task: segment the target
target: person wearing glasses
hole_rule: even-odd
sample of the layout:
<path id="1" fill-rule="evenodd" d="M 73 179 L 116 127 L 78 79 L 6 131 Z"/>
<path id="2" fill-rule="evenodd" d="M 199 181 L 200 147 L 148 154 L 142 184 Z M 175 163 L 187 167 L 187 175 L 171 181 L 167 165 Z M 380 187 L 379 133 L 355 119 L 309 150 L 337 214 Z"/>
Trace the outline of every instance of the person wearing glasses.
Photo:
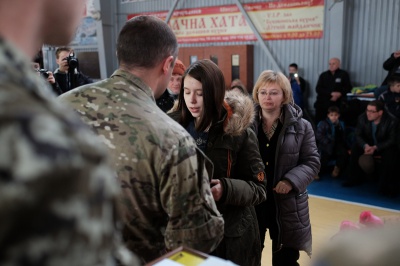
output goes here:
<path id="1" fill-rule="evenodd" d="M 256 210 L 259 227 L 261 245 L 264 246 L 265 236 L 267 229 L 272 240 L 272 266 L 297 266 L 300 255 L 300 250 L 306 251 L 311 256 L 312 239 L 309 212 L 307 187 L 318 173 L 320 168 L 320 160 L 313 129 L 310 122 L 302 118 L 302 109 L 293 102 L 293 94 L 289 80 L 283 73 L 266 70 L 259 77 L 253 90 L 253 99 L 256 104 L 256 117 L 253 128 L 258 138 L 260 154 L 264 163 L 267 180 L 267 200 L 256 206 Z"/>
<path id="2" fill-rule="evenodd" d="M 378 179 L 380 192 L 385 193 L 386 187 L 391 184 L 386 184 L 385 180 L 390 173 L 388 172 L 392 167 L 394 155 L 395 133 L 395 120 L 384 111 L 384 103 L 378 100 L 375 100 L 368 103 L 365 112 L 359 116 L 355 133 L 356 135 L 356 140 L 351 150 L 348 180 L 343 183 L 343 186 L 348 187 L 360 185 L 365 181 L 374 177 Z"/>

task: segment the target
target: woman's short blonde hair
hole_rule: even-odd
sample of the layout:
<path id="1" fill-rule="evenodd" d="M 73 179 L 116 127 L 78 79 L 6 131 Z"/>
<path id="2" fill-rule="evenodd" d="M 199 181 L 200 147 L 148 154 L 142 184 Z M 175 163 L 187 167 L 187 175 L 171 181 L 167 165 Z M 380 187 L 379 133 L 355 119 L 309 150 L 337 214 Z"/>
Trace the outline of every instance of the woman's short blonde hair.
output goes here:
<path id="1" fill-rule="evenodd" d="M 288 104 L 293 102 L 293 94 L 292 90 L 291 85 L 288 79 L 283 73 L 279 72 L 275 72 L 271 70 L 264 70 L 260 75 L 253 89 L 252 95 L 255 102 L 259 103 L 258 95 L 258 91 L 259 91 L 261 87 L 268 86 L 272 84 L 276 84 L 282 89 L 284 100 L 282 104 Z"/>

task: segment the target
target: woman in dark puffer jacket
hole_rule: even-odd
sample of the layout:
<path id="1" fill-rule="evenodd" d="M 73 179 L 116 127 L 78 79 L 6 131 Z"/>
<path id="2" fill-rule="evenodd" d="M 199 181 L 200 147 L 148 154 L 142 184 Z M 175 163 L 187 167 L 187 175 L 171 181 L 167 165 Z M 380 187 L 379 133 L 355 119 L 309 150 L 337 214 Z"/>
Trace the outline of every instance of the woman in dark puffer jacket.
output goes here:
<path id="1" fill-rule="evenodd" d="M 303 118 L 301 108 L 294 104 L 291 87 L 288 79 L 283 74 L 267 70 L 260 74 L 253 91 L 253 98 L 256 103 L 256 121 L 254 125 L 254 130 L 258 137 L 260 153 L 264 162 L 267 179 L 267 201 L 256 206 L 256 210 L 260 231 L 260 238 L 262 247 L 264 242 L 266 232 L 268 228 L 272 244 L 272 258 L 274 266 L 290 266 L 298 265 L 299 251 L 304 249 L 310 256 L 312 240 L 308 201 L 307 187 L 318 173 L 320 168 L 320 161 L 314 134 L 311 124 Z"/>

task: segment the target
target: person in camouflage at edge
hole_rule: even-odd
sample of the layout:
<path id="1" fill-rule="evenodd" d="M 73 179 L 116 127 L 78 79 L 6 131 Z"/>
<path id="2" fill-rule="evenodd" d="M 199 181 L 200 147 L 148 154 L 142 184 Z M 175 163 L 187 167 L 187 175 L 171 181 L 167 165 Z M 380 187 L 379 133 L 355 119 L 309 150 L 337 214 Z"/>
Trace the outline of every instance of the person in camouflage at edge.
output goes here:
<path id="1" fill-rule="evenodd" d="M 43 43 L 54 45 L 66 44 L 74 34 L 84 7 L 84 0 L 40 0 L 29 2 L 22 0 L 0 1 L 0 218 L 0 265 L 39 265 L 43 266 L 98 265 L 118 265 L 114 255 L 116 225 L 115 216 L 116 196 L 119 190 L 114 181 L 114 172 L 107 162 L 106 151 L 88 126 L 83 123 L 73 110 L 64 107 L 58 103 L 46 81 L 35 73 L 31 66 L 31 59 Z M 125 247 L 122 258 L 129 259 L 130 253 Z M 134 261 L 124 261 L 133 266 Z"/>
<path id="2" fill-rule="evenodd" d="M 156 104 L 155 100 L 163 94 L 170 79 L 178 51 L 178 45 L 175 35 L 165 22 L 153 16 L 138 16 L 127 22 L 120 32 L 117 43 L 117 54 L 120 67 L 106 80 L 77 88 L 60 96 L 61 100 L 70 104 L 95 131 L 109 148 L 122 189 L 120 204 L 124 221 L 123 237 L 127 246 L 146 263 L 180 246 L 185 246 L 208 253 L 215 249 L 223 237 L 224 223 L 210 192 L 209 169 L 206 164 L 212 164 L 197 147 L 192 138 L 181 126 L 166 115 Z"/>

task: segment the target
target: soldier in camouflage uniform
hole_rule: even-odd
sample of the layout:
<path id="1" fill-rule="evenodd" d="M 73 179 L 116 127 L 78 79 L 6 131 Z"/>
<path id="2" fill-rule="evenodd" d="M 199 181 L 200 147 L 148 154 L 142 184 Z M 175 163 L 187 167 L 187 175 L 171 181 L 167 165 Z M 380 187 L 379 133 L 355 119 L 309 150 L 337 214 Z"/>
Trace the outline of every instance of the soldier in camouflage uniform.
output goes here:
<path id="1" fill-rule="evenodd" d="M 124 224 L 123 237 L 128 248 L 141 257 L 144 262 L 150 261 L 180 246 L 186 246 L 207 253 L 213 251 L 222 239 L 224 225 L 222 217 L 218 211 L 210 191 L 209 173 L 206 167 L 210 162 L 196 146 L 193 139 L 181 126 L 166 115 L 156 104 L 155 99 L 162 95 L 170 79 L 178 51 L 177 39 L 166 23 L 157 18 L 149 16 L 139 16 L 127 22 L 121 31 L 117 43 L 117 52 L 120 68 L 108 79 L 78 88 L 60 96 L 61 100 L 70 103 L 94 129 L 108 147 L 114 163 L 122 189 L 119 205 L 123 213 Z"/>
<path id="2" fill-rule="evenodd" d="M 17 265 L 65 266 L 78 265 L 117 265 L 113 255 L 115 242 L 115 200 L 119 189 L 114 183 L 114 173 L 107 162 L 106 151 L 91 131 L 72 110 L 65 108 L 56 101 L 47 82 L 35 73 L 31 66 L 31 59 L 43 43 L 55 45 L 66 42 L 71 38 L 82 14 L 84 1 L 78 0 L 41 0 L 30 2 L 24 0 L 0 1 L 0 218 L 0 266 Z M 14 21 L 15 14 L 24 14 L 18 21 Z M 48 23 L 50 18 L 54 19 L 54 24 L 49 27 Z"/>

